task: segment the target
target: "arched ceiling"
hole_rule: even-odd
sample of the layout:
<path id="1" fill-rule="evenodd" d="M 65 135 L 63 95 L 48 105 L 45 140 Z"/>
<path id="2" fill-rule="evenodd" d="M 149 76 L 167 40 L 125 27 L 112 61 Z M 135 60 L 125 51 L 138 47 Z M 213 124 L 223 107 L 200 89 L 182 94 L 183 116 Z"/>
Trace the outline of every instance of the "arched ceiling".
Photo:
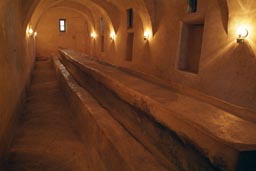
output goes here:
<path id="1" fill-rule="evenodd" d="M 89 21 L 95 27 L 97 19 L 95 14 L 100 14 L 105 20 L 108 25 L 110 30 L 117 32 L 119 28 L 121 19 L 120 17 L 122 12 L 124 13 L 128 8 L 134 8 L 140 17 L 144 30 L 149 30 L 153 34 L 158 30 L 157 16 L 156 18 L 158 0 L 21 0 L 22 11 L 24 18 L 24 28 L 26 28 L 28 24 L 35 25 L 40 18 L 42 14 L 50 8 L 59 6 L 64 7 L 66 6 L 70 8 L 78 10 L 79 12 L 83 12 L 86 17 Z M 234 23 L 239 23 L 241 19 L 245 22 L 253 22 L 248 19 L 253 17 L 250 17 L 254 14 L 256 7 L 255 0 L 217 0 L 218 3 L 221 10 L 224 29 L 225 29 L 227 33 L 234 31 L 229 29 L 235 28 Z M 247 18 L 247 21 L 244 19 Z M 233 20 L 240 20 L 236 21 Z"/>
<path id="2" fill-rule="evenodd" d="M 70 8 L 75 10 L 82 14 L 85 18 L 86 18 L 87 22 L 91 24 L 92 28 L 95 28 L 95 19 L 93 15 L 89 9 L 85 6 L 81 6 L 83 5 L 70 1 L 66 1 L 68 2 L 62 2 L 58 4 L 56 4 L 50 7 L 51 8 L 56 8 L 61 7 Z"/>
<path id="3" fill-rule="evenodd" d="M 152 34 L 156 32 L 157 28 L 157 24 L 151 24 L 156 22 L 154 21 L 155 17 L 155 12 L 154 5 L 157 0 L 33 0 L 35 1 L 27 0 L 22 0 L 23 12 L 25 13 L 24 24 L 25 29 L 29 23 L 34 27 L 35 27 L 41 17 L 48 9 L 58 7 L 66 7 L 71 8 L 83 13 L 87 20 L 90 20 L 91 25 L 95 27 L 97 20 L 96 16 L 101 15 L 105 20 L 108 26 L 110 31 L 113 31 L 117 32 L 119 28 L 121 19 L 120 17 L 121 12 L 126 12 L 127 7 L 134 8 L 138 14 L 141 20 L 144 30 L 152 31 Z"/>
<path id="4" fill-rule="evenodd" d="M 89 27 L 89 30 L 92 31 L 94 30 L 95 26 L 95 20 L 93 15 L 89 9 L 87 7 L 73 1 L 69 1 L 70 0 L 66 1 L 59 1 L 48 6 L 46 10 L 42 10 L 40 11 L 41 13 L 37 15 L 38 17 L 35 24 L 34 23 L 35 28 L 36 28 L 42 17 L 46 13 L 51 9 L 58 8 L 71 9 L 78 13 L 82 15 L 86 21 Z"/>
<path id="5" fill-rule="evenodd" d="M 65 6 L 56 6 L 58 7 L 52 6 L 54 7 L 49 8 L 49 10 L 59 8 L 61 8 L 65 10 L 65 9 L 72 10 L 77 13 L 78 13 L 83 17 L 86 22 L 87 23 L 89 32 L 93 32 L 95 27 L 94 25 L 95 24 L 90 21 L 92 21 L 90 17 L 87 15 L 85 15 L 84 11 L 81 9 L 74 8 Z M 35 30 L 37 30 L 37 27 L 41 20 L 41 18 L 40 18 L 35 25 Z M 42 18 L 44 15 L 45 14 L 42 14 Z"/>

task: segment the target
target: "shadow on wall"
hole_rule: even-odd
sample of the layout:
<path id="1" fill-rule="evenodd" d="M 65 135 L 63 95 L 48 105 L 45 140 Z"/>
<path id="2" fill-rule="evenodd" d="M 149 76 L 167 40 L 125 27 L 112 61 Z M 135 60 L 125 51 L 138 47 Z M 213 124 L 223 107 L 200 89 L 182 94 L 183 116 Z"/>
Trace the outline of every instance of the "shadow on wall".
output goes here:
<path id="1" fill-rule="evenodd" d="M 159 11 L 163 5 L 161 1 L 155 0 L 144 0 L 146 2 L 145 4 L 151 19 L 153 32 L 154 35 L 157 31 L 159 27 L 160 23 L 160 22 L 162 15 L 160 15 L 160 11 Z"/>
<path id="2" fill-rule="evenodd" d="M 215 64 L 219 58 L 232 55 L 232 56 L 236 56 L 241 53 L 244 57 L 248 57 L 255 58 L 256 60 L 256 55 L 252 47 L 249 42 L 245 40 L 245 42 L 243 43 L 235 44 L 233 40 L 232 41 L 228 43 L 225 47 L 221 47 L 213 52 L 211 55 L 209 55 L 210 60 L 207 60 L 207 63 L 202 62 L 202 70 L 205 68 L 210 67 L 210 66 Z M 219 53 L 216 53 L 217 52 Z"/>
<path id="3" fill-rule="evenodd" d="M 224 54 L 230 53 L 228 52 L 232 51 L 233 48 L 234 50 L 234 41 L 232 40 L 231 42 L 227 43 L 225 47 L 221 47 L 220 45 L 220 48 L 215 50 L 214 52 L 207 57 L 210 59 L 205 62 L 203 61 L 200 63 L 202 63 L 201 66 L 201 70 L 205 70 L 204 69 L 209 67 L 213 65 L 217 62 L 220 57 L 227 56 Z"/>
<path id="4" fill-rule="evenodd" d="M 218 0 L 218 4 L 221 11 L 222 25 L 226 33 L 228 33 L 228 26 L 229 14 L 227 0 Z"/>
<path id="5" fill-rule="evenodd" d="M 149 42 L 146 42 L 144 48 L 143 47 L 143 52 L 142 56 L 143 56 L 142 60 L 144 61 L 148 61 L 144 64 L 149 65 L 153 62 L 151 61 L 152 59 L 151 53 L 152 55 L 150 46 Z"/>
<path id="6" fill-rule="evenodd" d="M 245 40 L 245 42 L 243 43 L 238 44 L 238 47 L 236 48 L 240 48 L 238 50 L 243 52 L 247 52 L 244 54 L 248 54 L 249 57 L 255 58 L 256 61 L 256 55 L 253 49 L 252 44 L 251 46 L 249 42 Z"/>

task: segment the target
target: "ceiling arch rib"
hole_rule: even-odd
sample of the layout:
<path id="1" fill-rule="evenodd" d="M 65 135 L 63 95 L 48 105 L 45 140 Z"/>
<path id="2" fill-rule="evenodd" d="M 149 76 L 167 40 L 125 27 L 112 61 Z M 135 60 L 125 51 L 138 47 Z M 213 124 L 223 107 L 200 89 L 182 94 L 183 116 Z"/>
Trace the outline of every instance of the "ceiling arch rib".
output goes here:
<path id="1" fill-rule="evenodd" d="M 106 10 L 101 6 L 95 3 L 91 0 L 82 0 L 84 1 L 78 0 L 71 0 L 73 1 L 87 7 L 91 12 L 91 13 L 94 17 L 95 22 L 99 21 L 98 20 L 97 16 L 100 14 L 105 20 L 107 24 L 110 31 L 110 32 L 114 31 L 117 32 L 118 25 L 114 27 L 112 20 Z M 103 2 L 105 0 L 101 1 Z"/>
<path id="2" fill-rule="evenodd" d="M 222 22 L 223 27 L 226 33 L 228 33 L 228 28 L 229 12 L 228 7 L 227 0 L 218 0 L 217 2 L 219 6 L 221 14 Z"/>
<path id="3" fill-rule="evenodd" d="M 143 7 L 147 10 L 145 11 L 146 15 L 150 15 L 146 17 L 151 19 L 147 19 L 150 20 L 152 27 L 153 33 L 154 35 L 157 31 L 159 26 L 159 18 L 157 16 L 157 9 L 160 9 L 158 8 L 157 7 L 159 3 L 159 1 L 155 0 L 144 0 L 145 7 Z"/>
<path id="4" fill-rule="evenodd" d="M 66 7 L 70 8 L 75 9 L 80 12 L 83 13 L 92 24 L 95 29 L 95 22 L 96 24 L 95 18 L 92 13 L 90 9 L 87 6 L 79 4 L 79 3 L 72 1 L 63 1 L 61 2 L 60 2 L 52 6 L 51 7 L 51 8 L 56 7 Z"/>
<path id="5" fill-rule="evenodd" d="M 56 4 L 64 0 L 41 0 L 39 4 L 38 2 L 36 6 L 32 5 L 30 10 L 28 11 L 32 11 L 31 15 L 26 16 L 28 17 L 26 21 L 25 22 L 25 26 L 26 28 L 28 24 L 29 24 L 33 26 L 35 26 L 37 22 L 40 18 L 40 15 L 41 17 L 43 12 L 44 14 L 45 9 L 48 9 L 48 7 Z"/>
<path id="6" fill-rule="evenodd" d="M 152 35 L 154 35 L 156 31 L 156 28 L 155 31 L 154 31 L 152 23 L 151 17 L 149 13 L 149 11 L 145 4 L 145 1 L 143 0 L 133 0 L 133 2 L 140 16 L 143 26 L 144 31 L 146 30 L 151 32 Z"/>
<path id="7" fill-rule="evenodd" d="M 60 8 L 72 10 L 75 12 L 80 14 L 85 20 L 88 26 L 88 30 L 91 32 L 94 31 L 94 25 L 89 17 L 81 10 L 76 9 L 71 7 L 63 6 L 53 6 L 51 7 L 46 11 L 57 8 Z M 37 27 L 40 22 L 40 21 L 45 14 L 47 12 L 43 13 L 42 14 L 39 19 L 38 19 L 36 24 L 35 25 L 35 29 L 37 29 Z"/>
<path id="8" fill-rule="evenodd" d="M 85 6 L 72 1 L 63 1 L 63 0 L 53 4 L 47 8 L 44 12 L 45 14 L 48 10 L 49 9 L 56 8 L 63 8 L 72 9 L 77 12 L 81 14 L 86 20 L 88 24 L 90 32 L 94 31 L 95 25 L 95 19 L 90 10 Z M 37 25 L 40 20 L 39 18 L 36 25 Z M 44 15 L 43 12 L 40 17 Z"/>
<path id="9" fill-rule="evenodd" d="M 20 1 L 21 5 L 21 10 L 24 17 L 23 20 L 23 26 L 25 30 L 28 24 L 31 19 L 31 18 L 34 13 L 34 9 L 36 9 L 36 8 L 40 2 L 40 0 L 35 0 L 31 2 L 31 1 L 26 0 L 22 0 Z"/>
<path id="10" fill-rule="evenodd" d="M 146 5 L 144 0 L 121 0 L 123 1 L 117 0 L 107 0 L 107 2 L 112 3 L 116 6 L 120 8 L 121 10 L 126 11 L 128 6 L 129 7 L 134 8 L 138 14 L 141 20 L 144 32 L 146 30 L 151 32 L 152 36 L 157 30 L 157 25 L 152 25 L 152 18 L 155 18 L 155 10 L 149 10 L 151 6 L 152 5 L 146 6 Z M 146 0 L 152 2 L 153 4 L 154 0 L 153 0 Z M 151 16 L 149 12 L 153 13 L 151 14 Z"/>
<path id="11" fill-rule="evenodd" d="M 112 23 L 114 31 L 117 32 L 119 28 L 121 19 L 120 18 L 120 9 L 114 4 L 108 1 L 98 0 L 90 0 L 94 3 L 104 9 L 104 10 L 107 14 L 107 15 Z"/>
<path id="12" fill-rule="evenodd" d="M 95 25 L 97 19 L 94 14 L 95 12 L 102 15 L 106 21 L 108 25 L 110 31 L 114 31 L 117 32 L 120 24 L 120 20 L 119 16 L 120 10 L 125 11 L 128 6 L 133 7 L 138 13 L 142 23 L 143 29 L 149 31 L 153 34 L 157 31 L 158 25 L 156 19 L 156 11 L 154 7 L 157 0 L 121 0 L 123 1 L 117 0 L 70 0 L 70 2 L 75 3 L 82 5 L 88 9 L 84 11 L 90 11 L 93 17 L 88 17 L 95 19 L 91 22 Z M 68 2 L 65 0 L 41 0 L 39 3 L 39 0 L 36 0 L 37 3 L 32 3 L 35 5 L 31 5 L 30 11 L 31 15 L 26 16 L 31 19 L 27 19 L 26 24 L 27 25 L 29 21 L 33 26 L 45 10 L 49 9 L 49 7 L 53 6 L 57 6 L 57 4 Z M 87 16 L 91 16 L 88 14 L 87 12 Z M 71 3 L 68 4 L 71 5 Z"/>
<path id="13" fill-rule="evenodd" d="M 83 0 L 85 1 L 77 0 L 59 0 L 55 1 L 49 0 L 42 0 L 34 10 L 34 12 L 31 18 L 30 23 L 34 26 L 43 14 L 46 11 L 50 8 L 52 7 L 65 6 L 71 7 L 77 9 L 81 11 L 91 19 L 91 24 L 92 22 L 95 29 L 96 20 L 97 20 L 96 14 L 101 14 L 104 18 L 105 19 L 110 31 L 117 31 L 118 26 L 114 27 L 114 26 L 111 19 L 106 11 L 100 6 L 96 4 L 90 0 Z M 94 14 L 95 12 L 95 16 Z"/>

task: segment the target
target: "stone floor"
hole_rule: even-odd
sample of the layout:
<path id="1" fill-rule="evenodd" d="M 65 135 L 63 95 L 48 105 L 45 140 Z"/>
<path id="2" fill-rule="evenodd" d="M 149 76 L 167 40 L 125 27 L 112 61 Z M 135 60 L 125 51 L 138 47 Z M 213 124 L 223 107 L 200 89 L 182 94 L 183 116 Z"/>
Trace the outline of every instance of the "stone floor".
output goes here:
<path id="1" fill-rule="evenodd" d="M 91 170 L 89 164 L 90 159 L 87 154 L 85 147 L 75 132 L 70 119 L 70 110 L 69 105 L 65 99 L 64 95 L 60 90 L 58 83 L 56 79 L 54 70 L 49 59 L 39 59 L 38 57 L 33 74 L 31 86 L 27 96 L 25 108 L 20 125 L 11 148 L 11 152 L 9 160 L 7 164 L 7 171 L 74 171 Z"/>

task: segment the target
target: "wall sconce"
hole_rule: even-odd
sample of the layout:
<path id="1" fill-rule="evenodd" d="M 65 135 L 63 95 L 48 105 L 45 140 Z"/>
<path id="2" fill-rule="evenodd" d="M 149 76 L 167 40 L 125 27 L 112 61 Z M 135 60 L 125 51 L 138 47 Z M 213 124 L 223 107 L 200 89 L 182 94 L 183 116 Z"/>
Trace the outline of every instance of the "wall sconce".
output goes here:
<path id="1" fill-rule="evenodd" d="M 96 39 L 97 35 L 95 31 L 93 31 L 90 36 L 91 36 L 92 39 Z"/>
<path id="2" fill-rule="evenodd" d="M 239 27 L 237 31 L 237 37 L 238 35 L 237 39 L 237 43 L 243 43 L 245 38 L 248 36 L 249 32 L 248 32 L 247 28 L 243 27 Z"/>
<path id="3" fill-rule="evenodd" d="M 145 31 L 144 34 L 144 40 L 148 40 L 147 41 L 149 40 L 151 35 L 150 31 Z"/>
<path id="4" fill-rule="evenodd" d="M 37 32 L 34 32 L 34 37 L 36 37 L 37 36 Z"/>
<path id="5" fill-rule="evenodd" d="M 33 36 L 34 32 L 32 28 L 29 28 L 28 30 L 28 34 L 31 38 Z"/>
<path id="6" fill-rule="evenodd" d="M 110 39 L 114 41 L 116 37 L 116 35 L 114 31 L 110 33 Z"/>

